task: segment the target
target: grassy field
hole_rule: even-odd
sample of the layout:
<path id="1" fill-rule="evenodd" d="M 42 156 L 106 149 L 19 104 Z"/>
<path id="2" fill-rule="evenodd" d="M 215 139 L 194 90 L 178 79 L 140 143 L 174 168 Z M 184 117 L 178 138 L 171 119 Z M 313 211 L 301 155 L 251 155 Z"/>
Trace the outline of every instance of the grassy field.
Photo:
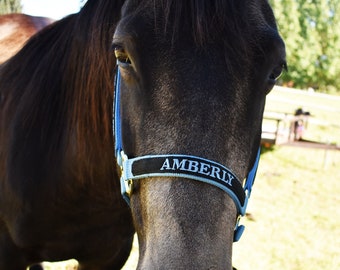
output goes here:
<path id="1" fill-rule="evenodd" d="M 322 269 L 333 270 L 340 269 L 340 197 L 340 151 L 300 148 L 285 146 L 277 146 L 262 153 L 257 177 L 248 209 L 255 220 L 242 219 L 242 223 L 246 225 L 246 229 L 240 241 L 234 245 L 233 265 L 239 270 L 271 270 L 275 269 L 294 270 L 318 270 Z M 293 113 L 299 106 L 312 113 L 306 134 L 308 139 L 331 142 L 340 144 L 340 97 L 332 97 L 298 91 L 287 91 L 277 87 L 267 98 L 266 111 L 272 111 L 284 113 Z M 123 270 L 130 270 L 135 269 L 138 256 L 138 246 L 136 242 L 131 256 Z M 47 264 L 49 270 L 69 270 L 74 269 L 74 263 Z"/>
<path id="2" fill-rule="evenodd" d="M 285 147 L 276 147 L 273 151 L 262 154 L 258 174 L 249 207 L 249 211 L 254 217 L 255 221 L 245 220 L 246 230 L 240 242 L 234 244 L 234 265 L 238 270 L 263 269 L 316 270 L 322 269 L 333 270 L 340 269 L 340 200 L 338 195 L 340 191 L 340 151 L 335 151 Z"/>
<path id="3" fill-rule="evenodd" d="M 249 210 L 254 217 L 255 221 L 245 220 L 246 230 L 243 237 L 239 243 L 234 244 L 234 266 L 240 270 L 259 269 L 317 270 L 322 269 L 333 270 L 340 269 L 340 200 L 338 195 L 340 191 L 340 151 L 299 148 L 284 146 L 277 146 L 271 151 L 262 153 L 258 174 L 250 203 Z M 293 113 L 299 106 L 311 113 L 308 128 L 305 134 L 306 139 L 340 144 L 340 97 L 333 97 L 301 91 L 289 91 L 277 87 L 267 98 L 266 111 L 272 111 L 286 113 Z"/>

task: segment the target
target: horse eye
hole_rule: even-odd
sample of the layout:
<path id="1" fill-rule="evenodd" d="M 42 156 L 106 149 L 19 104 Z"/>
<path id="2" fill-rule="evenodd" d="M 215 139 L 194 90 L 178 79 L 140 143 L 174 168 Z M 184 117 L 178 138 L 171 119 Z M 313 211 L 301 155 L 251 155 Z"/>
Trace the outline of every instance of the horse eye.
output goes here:
<path id="1" fill-rule="evenodd" d="M 128 55 L 125 51 L 121 46 L 115 46 L 114 49 L 114 53 L 117 60 L 117 63 L 123 65 L 130 65 L 131 63 L 131 62 Z"/>
<path id="2" fill-rule="evenodd" d="M 282 63 L 273 69 L 271 75 L 270 74 L 270 79 L 275 80 L 277 80 L 282 74 L 284 70 L 287 71 L 287 66 L 286 62 L 284 62 Z"/>

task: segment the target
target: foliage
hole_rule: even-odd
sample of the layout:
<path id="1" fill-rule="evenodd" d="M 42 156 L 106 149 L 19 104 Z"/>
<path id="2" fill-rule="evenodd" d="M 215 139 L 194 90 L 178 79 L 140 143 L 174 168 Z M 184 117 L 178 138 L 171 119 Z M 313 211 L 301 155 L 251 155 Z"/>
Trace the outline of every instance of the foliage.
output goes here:
<path id="1" fill-rule="evenodd" d="M 340 0 L 270 0 L 272 6 L 278 22 L 279 30 L 285 41 L 286 45 L 289 70 L 281 79 L 281 84 L 305 89 L 311 87 L 320 91 L 331 92 L 340 91 L 340 60 Z"/>
<path id="2" fill-rule="evenodd" d="M 11 13 L 20 13 L 22 8 L 20 0 L 0 0 L 0 15 Z"/>

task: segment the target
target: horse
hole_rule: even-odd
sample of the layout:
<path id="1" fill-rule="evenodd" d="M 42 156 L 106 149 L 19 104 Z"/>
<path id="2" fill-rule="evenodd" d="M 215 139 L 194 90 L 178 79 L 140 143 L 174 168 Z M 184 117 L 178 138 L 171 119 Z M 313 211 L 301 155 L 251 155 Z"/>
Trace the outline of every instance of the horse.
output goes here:
<path id="1" fill-rule="evenodd" d="M 258 163 L 261 127 L 265 98 L 286 66 L 284 43 L 278 32 L 273 12 L 266 0 L 189 0 L 89 0 L 79 12 L 56 22 L 33 37 L 22 50 L 2 66 L 0 72 L 0 269 L 21 270 L 30 265 L 44 261 L 53 261 L 77 258 L 81 270 L 108 269 L 120 269 L 128 257 L 135 230 L 138 236 L 139 246 L 138 269 L 232 269 L 232 241 L 239 236 L 239 219 L 244 213 Z"/>
<path id="2" fill-rule="evenodd" d="M 32 16 L 24 14 L 18 13 L 13 13 L 0 16 L 0 63 L 2 63 L 6 60 L 12 56 L 21 49 L 25 42 L 33 35 L 40 30 L 55 21 L 50 18 L 44 17 Z"/>

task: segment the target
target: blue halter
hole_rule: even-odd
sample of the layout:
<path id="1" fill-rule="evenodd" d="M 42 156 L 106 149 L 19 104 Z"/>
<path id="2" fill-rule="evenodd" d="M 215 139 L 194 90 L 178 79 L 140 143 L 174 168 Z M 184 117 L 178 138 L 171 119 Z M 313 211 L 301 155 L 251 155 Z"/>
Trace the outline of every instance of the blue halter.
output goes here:
<path id="1" fill-rule="evenodd" d="M 179 177 L 186 178 L 210 184 L 215 186 L 225 191 L 233 200 L 236 206 L 238 212 L 238 216 L 234 234 L 234 242 L 239 240 L 244 230 L 244 226 L 239 224 L 240 218 L 245 215 L 249 197 L 250 197 L 255 178 L 260 156 L 260 148 L 258 151 L 256 159 L 254 164 L 248 175 L 243 187 L 240 182 L 231 170 L 224 166 L 216 162 L 196 156 L 176 154 L 160 155 L 149 155 L 133 158 L 128 158 L 123 149 L 121 126 L 120 107 L 120 85 L 121 79 L 118 66 L 117 68 L 115 87 L 114 118 L 115 152 L 117 162 L 121 170 L 121 191 L 122 195 L 129 205 L 130 202 L 129 197 L 131 196 L 133 180 L 141 179 L 151 177 Z"/>

